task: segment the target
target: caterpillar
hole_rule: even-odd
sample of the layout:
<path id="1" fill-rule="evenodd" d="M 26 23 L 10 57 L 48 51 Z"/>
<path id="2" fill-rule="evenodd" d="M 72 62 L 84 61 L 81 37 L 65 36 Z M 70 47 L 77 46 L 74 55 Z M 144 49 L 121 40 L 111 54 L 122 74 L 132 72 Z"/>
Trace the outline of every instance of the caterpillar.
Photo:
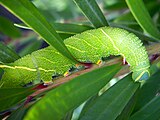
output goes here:
<path id="1" fill-rule="evenodd" d="M 78 34 L 64 40 L 65 45 L 71 53 L 75 58 L 77 60 L 81 62 L 90 62 L 95 63 L 103 57 L 107 57 L 111 55 L 116 55 L 114 56 L 121 55 L 128 62 L 130 66 L 130 70 L 133 72 L 132 77 L 135 81 L 142 80 L 147 80 L 150 75 L 149 68 L 150 66 L 148 56 L 144 46 L 142 44 L 141 40 L 135 35 L 123 29 L 111 27 L 102 27 L 100 28 L 86 31 L 80 34 Z M 45 81 L 50 81 L 53 75 L 60 74 L 64 74 L 64 72 L 76 65 L 72 61 L 68 59 L 61 54 L 53 47 L 49 46 L 49 47 L 36 51 L 30 54 L 19 59 L 13 63 L 5 64 L 6 65 L 1 64 L 0 67 L 4 69 L 4 74 L 1 79 L 0 84 L 3 87 L 17 87 L 38 79 Z"/>

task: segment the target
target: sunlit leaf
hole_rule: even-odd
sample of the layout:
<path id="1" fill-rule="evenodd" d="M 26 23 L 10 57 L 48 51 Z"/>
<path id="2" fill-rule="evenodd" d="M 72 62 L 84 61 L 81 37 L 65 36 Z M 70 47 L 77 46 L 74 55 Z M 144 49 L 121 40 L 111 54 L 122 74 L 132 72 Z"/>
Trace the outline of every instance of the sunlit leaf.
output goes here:
<path id="1" fill-rule="evenodd" d="M 126 0 L 126 2 L 130 10 L 135 18 L 139 24 L 143 29 L 143 30 L 153 37 L 157 39 L 157 40 L 160 39 L 160 33 L 153 22 L 144 4 L 142 0 Z"/>
<path id="2" fill-rule="evenodd" d="M 108 24 L 105 18 L 105 17 L 101 11 L 98 5 L 95 0 L 74 0 L 77 6 L 81 9 L 83 13 L 96 28 L 104 26 L 108 26 Z"/>

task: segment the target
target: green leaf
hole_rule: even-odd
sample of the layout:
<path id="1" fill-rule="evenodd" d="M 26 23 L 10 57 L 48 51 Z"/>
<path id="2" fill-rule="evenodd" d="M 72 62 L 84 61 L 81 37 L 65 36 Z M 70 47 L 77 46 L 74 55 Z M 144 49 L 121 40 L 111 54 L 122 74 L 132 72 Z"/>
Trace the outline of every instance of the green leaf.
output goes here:
<path id="1" fill-rule="evenodd" d="M 157 71 L 157 75 L 158 74 L 157 70 L 158 72 L 160 69 L 160 61 L 158 59 L 151 65 L 150 70 L 151 76 L 155 74 Z M 157 51 L 159 48 L 156 47 Z M 158 46 L 158 43 L 157 44 Z"/>
<path id="2" fill-rule="evenodd" d="M 41 47 L 42 43 L 42 41 L 36 40 L 33 41 L 22 49 L 19 53 L 20 56 L 24 56 L 28 54 L 30 54 L 35 51 L 39 49 Z"/>
<path id="3" fill-rule="evenodd" d="M 84 74 L 75 78 L 67 83 L 47 93 L 45 97 L 34 105 L 29 111 L 25 117 L 25 120 L 32 120 L 30 119 L 39 120 L 50 119 L 54 120 L 58 120 L 62 119 L 67 112 L 79 106 L 79 105 L 90 97 L 94 95 L 105 85 L 109 82 L 109 81 L 115 74 L 120 68 L 120 66 L 118 65 L 112 65 L 114 66 L 109 66 L 98 69 L 95 70 L 89 73 Z M 46 111 L 48 112 L 44 112 L 44 110 Z"/>
<path id="4" fill-rule="evenodd" d="M 94 120 L 92 119 L 99 120 L 105 120 L 107 118 L 109 120 L 115 120 L 119 114 L 120 114 L 127 104 L 136 91 L 140 85 L 140 83 L 135 83 L 132 79 L 131 75 L 129 75 L 115 84 L 115 85 L 110 88 L 104 93 L 94 101 L 94 105 L 93 103 L 83 116 L 82 116 L 81 120 Z"/>
<path id="5" fill-rule="evenodd" d="M 74 1 L 78 7 L 82 10 L 83 13 L 89 20 L 94 26 L 96 28 L 98 28 L 104 26 L 108 26 L 108 24 L 105 18 L 105 17 L 97 4 L 95 0 L 74 0 Z"/>
<path id="6" fill-rule="evenodd" d="M 63 23 L 59 23 L 51 22 L 50 23 L 55 29 L 58 34 L 59 32 L 59 34 L 63 40 L 69 37 L 74 35 L 75 34 L 80 33 L 87 30 L 92 29 L 94 28 L 88 25 L 80 24 Z M 15 26 L 25 29 L 32 29 L 24 24 L 14 24 Z"/>
<path id="7" fill-rule="evenodd" d="M 4 72 L 3 69 L 0 68 L 0 80 Z M 1 85 L 1 84 L 0 83 L 0 85 Z"/>
<path id="8" fill-rule="evenodd" d="M 125 3 L 125 1 L 119 0 L 104 0 L 105 9 L 109 10 L 113 10 L 122 9 L 126 8 L 127 6 Z"/>
<path id="9" fill-rule="evenodd" d="M 18 54 L 8 47 L 1 42 L 0 43 L 0 61 L 4 63 L 9 63 L 13 62 L 21 57 L 18 55 Z"/>
<path id="10" fill-rule="evenodd" d="M 59 33 L 59 34 L 63 40 L 64 40 L 74 35 L 74 34 L 63 33 Z"/>
<path id="11" fill-rule="evenodd" d="M 21 33 L 20 33 L 19 29 L 16 28 L 12 22 L 5 18 L 0 16 L 0 31 L 6 35 L 11 36 L 9 37 L 15 38 L 20 37 Z"/>
<path id="12" fill-rule="evenodd" d="M 159 3 L 156 1 L 151 1 L 145 0 L 144 3 L 145 1 L 145 5 L 150 15 L 152 16 L 158 11 L 159 7 Z M 134 17 L 133 16 L 130 11 L 126 11 L 122 14 L 118 14 L 120 15 L 113 21 L 116 22 L 120 22 L 129 21 L 127 22 L 131 21 L 135 21 Z M 117 2 L 117 3 L 119 6 L 121 2 L 122 4 L 122 1 Z M 126 7 L 127 6 L 124 0 L 123 3 L 125 3 Z"/>
<path id="13" fill-rule="evenodd" d="M 15 111 L 10 114 L 12 115 L 8 115 L 10 116 L 6 119 L 8 120 L 23 120 L 23 118 L 27 110 L 27 108 L 23 106 L 22 106 Z"/>
<path id="14" fill-rule="evenodd" d="M 159 120 L 160 116 L 160 111 L 159 113 L 160 110 L 160 109 L 155 112 L 151 114 L 150 115 L 147 119 L 144 120 L 158 120 Z M 155 119 L 153 119 L 153 118 L 154 118 Z"/>
<path id="15" fill-rule="evenodd" d="M 143 107 L 138 111 L 132 115 L 130 119 L 128 120 L 158 120 L 160 116 L 160 96 L 159 95 L 155 97 Z"/>
<path id="16" fill-rule="evenodd" d="M 61 53 L 66 57 L 75 62 L 77 62 L 72 56 L 68 50 L 65 46 L 62 39 L 61 38 L 56 32 L 55 30 L 47 21 L 40 13 L 34 5 L 28 0 L 0 0 L 0 3 L 5 7 L 11 12 L 18 17 L 26 24 L 29 26 L 36 32 L 48 43 L 52 46 L 54 47 Z"/>
<path id="17" fill-rule="evenodd" d="M 143 30 L 153 37 L 158 40 L 159 38 L 160 40 L 160 33 L 153 22 L 152 19 L 149 14 L 142 0 L 126 0 L 126 2 L 129 8 L 136 20 L 139 24 Z"/>
<path id="18" fill-rule="evenodd" d="M 73 111 L 74 110 L 72 110 L 68 112 L 63 119 L 64 120 L 71 120 L 72 119 Z"/>
<path id="19" fill-rule="evenodd" d="M 146 82 L 142 87 L 139 92 L 139 96 L 137 101 L 136 104 L 134 112 L 135 111 L 136 111 L 140 109 L 145 105 L 152 99 L 153 99 L 158 92 L 159 90 L 160 92 L 160 82 L 159 80 L 160 76 L 159 72 L 160 74 L 160 70 L 158 71 L 154 74 L 154 75 L 150 77 L 150 79 L 146 81 Z"/>
<path id="20" fill-rule="evenodd" d="M 80 33 L 87 30 L 92 29 L 93 29 L 93 27 L 88 25 L 80 24 L 66 23 L 60 23 L 50 22 L 50 23 L 55 29 L 57 33 L 62 33 L 71 34 L 75 34 Z M 26 29 L 32 29 L 24 24 L 14 24 L 15 26 Z"/>
<path id="21" fill-rule="evenodd" d="M 138 97 L 139 89 L 137 89 L 137 90 L 128 103 L 125 107 L 124 109 L 121 113 L 116 119 L 117 120 L 128 120 L 134 108 L 137 101 L 137 99 L 139 96 Z"/>
<path id="22" fill-rule="evenodd" d="M 83 32 L 90 29 L 93 29 L 93 27 L 88 25 L 80 24 L 66 23 L 51 23 L 51 26 L 52 24 L 58 33 L 62 33 L 75 34 Z"/>
<path id="23" fill-rule="evenodd" d="M 135 20 L 132 14 L 130 13 L 132 12 L 128 12 L 120 15 L 115 19 L 114 18 L 114 22 L 118 23 L 119 22 L 132 21 L 132 22 L 135 21 Z"/>
<path id="24" fill-rule="evenodd" d="M 29 95 L 35 91 L 31 89 L 33 88 L 0 88 L 0 104 L 1 108 L 0 106 L 0 111 L 5 110 L 12 107 L 13 106 L 18 103 Z"/>
<path id="25" fill-rule="evenodd" d="M 99 97 L 97 93 L 96 95 L 95 95 L 88 100 L 85 104 L 80 114 L 79 118 L 82 118 L 89 108 L 94 104 L 95 100 Z"/>

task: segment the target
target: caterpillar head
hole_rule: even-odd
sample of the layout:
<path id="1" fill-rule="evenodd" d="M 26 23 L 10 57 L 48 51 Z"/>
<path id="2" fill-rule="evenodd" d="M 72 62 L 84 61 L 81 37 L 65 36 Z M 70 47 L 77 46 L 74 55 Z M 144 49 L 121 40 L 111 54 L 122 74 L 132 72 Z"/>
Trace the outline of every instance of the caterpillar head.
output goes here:
<path id="1" fill-rule="evenodd" d="M 150 77 L 150 73 L 148 69 L 146 70 L 138 71 L 134 71 L 132 75 L 133 80 L 138 81 L 146 80 Z"/>

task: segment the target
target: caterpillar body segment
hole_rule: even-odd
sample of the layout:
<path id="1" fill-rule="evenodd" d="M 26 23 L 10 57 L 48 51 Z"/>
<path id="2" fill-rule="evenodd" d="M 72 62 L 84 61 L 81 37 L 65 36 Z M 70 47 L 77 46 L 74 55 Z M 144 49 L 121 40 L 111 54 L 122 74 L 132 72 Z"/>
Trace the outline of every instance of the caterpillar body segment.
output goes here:
<path id="1" fill-rule="evenodd" d="M 133 72 L 132 76 L 135 81 L 148 79 L 149 75 L 149 70 L 148 70 L 150 66 L 147 53 L 139 38 L 132 33 L 129 33 L 128 31 L 118 28 L 107 27 L 103 27 L 93 30 L 89 30 L 66 39 L 64 42 L 66 46 L 74 57 L 81 62 L 88 62 L 95 63 L 103 57 L 107 57 L 111 55 L 120 55 L 124 57 L 130 66 L 131 71 Z M 38 80 L 49 81 L 52 79 L 52 75 L 60 74 L 62 75 L 68 70 L 75 65 L 74 63 L 59 53 L 57 50 L 50 46 L 46 48 L 39 50 L 18 60 L 13 63 L 5 65 L 0 65 L 0 68 L 3 68 L 5 72 L 0 83 L 4 85 L 1 87 L 16 87 L 27 83 L 34 80 Z"/>
<path id="2" fill-rule="evenodd" d="M 25 84 L 26 84 L 35 80 L 39 80 L 39 81 L 43 80 L 43 81 L 47 82 L 52 80 L 52 76 L 58 74 L 64 74 L 64 72 L 68 70 L 70 67 L 74 66 L 74 63 L 62 55 L 55 49 L 53 47 L 49 46 L 49 47 L 34 52 L 30 55 L 25 56 L 18 60 L 13 63 L 5 65 L 0 65 L 0 68 L 2 68 L 4 69 L 4 73 L 0 82 L 0 83 L 4 83 L 2 87 L 15 87 L 20 86 L 20 87 Z"/>
<path id="3" fill-rule="evenodd" d="M 100 58 L 109 56 L 110 55 L 120 55 L 124 57 L 130 66 L 131 71 L 133 71 L 133 79 L 136 80 L 144 80 L 148 78 L 149 76 L 149 70 L 148 70 L 150 66 L 148 56 L 144 46 L 142 44 L 141 40 L 135 35 L 134 34 L 122 29 L 109 27 L 103 27 L 96 30 L 90 30 L 74 36 L 69 38 L 68 39 L 64 41 L 69 50 L 73 55 L 74 57 L 80 61 L 87 62 L 85 61 L 89 61 L 95 63 L 100 59 Z M 73 39 L 76 38 L 76 40 Z"/>

